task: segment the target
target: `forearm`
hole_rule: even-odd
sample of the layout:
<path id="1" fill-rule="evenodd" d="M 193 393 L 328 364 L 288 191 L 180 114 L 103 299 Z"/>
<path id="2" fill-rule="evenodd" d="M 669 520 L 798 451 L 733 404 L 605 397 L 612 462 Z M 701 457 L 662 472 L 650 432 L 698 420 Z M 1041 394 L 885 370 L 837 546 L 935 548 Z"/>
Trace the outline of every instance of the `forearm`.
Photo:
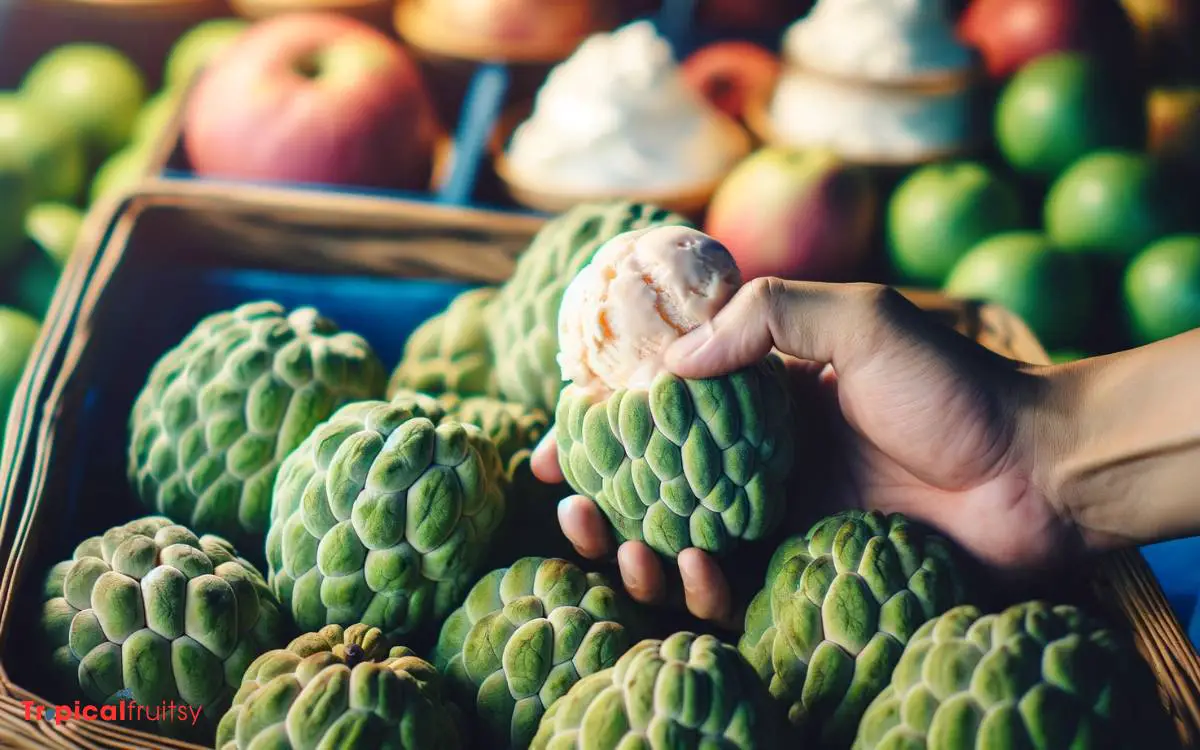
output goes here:
<path id="1" fill-rule="evenodd" d="M 1034 377 L 1040 381 L 1027 415 L 1033 448 L 1030 456 L 1035 486 L 1061 511 L 1076 523 L 1089 547 L 1102 550 L 1200 533 L 1200 329 L 1152 345 L 1067 366 L 1046 368 Z"/>

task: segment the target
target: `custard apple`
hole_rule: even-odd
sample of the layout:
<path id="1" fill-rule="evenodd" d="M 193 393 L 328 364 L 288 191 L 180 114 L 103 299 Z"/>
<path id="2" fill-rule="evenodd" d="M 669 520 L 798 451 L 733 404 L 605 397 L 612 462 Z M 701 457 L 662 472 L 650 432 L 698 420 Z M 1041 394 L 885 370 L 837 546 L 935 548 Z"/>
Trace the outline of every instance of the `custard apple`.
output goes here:
<path id="1" fill-rule="evenodd" d="M 500 289 L 485 316 L 495 358 L 495 374 L 498 391 L 502 398 L 553 413 L 563 384 L 556 358 L 558 353 L 558 315 L 563 293 L 574 277 L 591 259 L 604 242 L 623 232 L 659 225 L 692 225 L 686 218 L 655 206 L 628 202 L 599 202 L 581 204 L 550 220 L 544 225 L 517 261 L 512 277 Z"/>
<path id="2" fill-rule="evenodd" d="M 485 312 L 498 290 L 494 287 L 482 287 L 459 294 L 444 311 L 432 317 L 416 329 L 407 340 L 401 360 L 390 379 L 388 389 L 389 398 L 401 390 L 414 390 L 434 395 L 450 392 L 465 395 L 485 395 L 493 393 L 492 356 L 485 324 Z"/>
<path id="3" fill-rule="evenodd" d="M 966 586 L 957 566 L 959 556 L 949 541 L 898 514 L 887 516 L 878 512 L 844 511 L 817 522 L 807 534 L 790 537 L 778 548 L 768 564 L 765 587 L 755 595 L 748 608 L 739 649 L 769 687 L 770 693 L 785 705 L 789 720 L 799 728 L 810 747 L 848 747 L 866 705 L 885 687 L 905 645 L 922 623 L 965 601 Z"/>
<path id="4" fill-rule="evenodd" d="M 46 580 L 41 626 L 52 650 L 51 664 L 67 691 L 97 705 L 125 698 L 149 707 L 173 701 L 202 709 L 196 730 L 210 739 L 216 720 L 228 706 L 247 667 L 262 653 L 281 644 L 285 637 L 279 602 L 259 573 L 226 540 L 210 535 L 200 536 L 166 518 L 152 515 L 118 526 L 78 544 L 71 559 L 53 566 Z M 159 729 L 168 735 L 191 736 L 189 722 L 165 720 Z"/>
<path id="5" fill-rule="evenodd" d="M 479 716 L 487 748 L 527 748 L 547 707 L 582 678 L 612 666 L 634 641 L 629 634 L 630 605 L 602 575 L 587 573 L 566 560 L 528 557 L 486 575 L 472 588 L 463 605 L 444 622 L 432 661 L 446 676 L 459 703 Z"/>
<path id="6" fill-rule="evenodd" d="M 972 605 L 959 606 L 924 624 L 912 637 L 887 686 L 869 706 L 858 729 L 853 749 L 930 748 L 949 750 L 1025 750 L 1163 748 L 1179 746 L 1158 699 L 1152 676 L 1130 640 L 1073 606 L 1034 601 L 1015 605 L 1000 613 L 984 615 Z"/>
<path id="7" fill-rule="evenodd" d="M 528 460 L 530 454 L 549 428 L 549 418 L 545 412 L 514 403 L 486 397 L 462 397 L 450 393 L 439 396 L 439 400 L 446 411 L 446 417 L 463 423 L 477 425 L 496 446 L 500 457 L 511 477 L 518 464 Z"/>
<path id="8" fill-rule="evenodd" d="M 413 632 L 445 617 L 462 599 L 474 579 L 504 512 L 507 481 L 497 450 L 477 426 L 442 420 L 442 408 L 434 398 L 415 393 L 388 401 L 364 401 L 345 406 L 324 423 L 281 465 L 273 499 L 272 521 L 266 544 L 269 582 L 303 631 L 314 631 L 328 624 L 364 624 L 381 629 L 388 638 Z"/>
<path id="9" fill-rule="evenodd" d="M 545 484 L 533 475 L 530 460 L 533 450 L 549 429 L 549 419 L 544 412 L 517 404 L 484 397 L 459 398 L 447 393 L 439 399 L 447 409 L 448 417 L 479 426 L 497 445 L 510 481 L 506 514 L 487 560 L 487 567 L 503 567 L 520 557 L 531 556 L 579 558 L 578 554 L 559 526 L 556 510 L 557 502 L 569 493 L 562 484 Z"/>
<path id="10" fill-rule="evenodd" d="M 577 492 L 594 499 L 614 528 L 619 541 L 640 540 L 671 559 L 690 546 L 717 554 L 726 554 L 740 541 L 756 541 L 771 533 L 782 518 L 786 507 L 785 484 L 794 460 L 792 411 L 781 361 L 772 355 L 760 364 L 714 378 L 691 380 L 664 373 L 657 376 L 648 390 L 619 389 L 604 397 L 571 385 L 561 395 L 555 419 L 559 461 L 568 483 Z"/>
<path id="11" fill-rule="evenodd" d="M 446 700 L 441 677 L 431 665 L 406 647 L 388 647 L 380 629 L 357 623 L 346 628 L 334 624 L 296 638 L 285 648 L 265 653 L 249 666 L 229 711 L 223 716 L 217 729 L 216 750 L 299 750 L 309 748 L 383 748 L 387 750 L 458 750 L 462 745 L 459 733 L 459 711 Z"/>
<path id="12" fill-rule="evenodd" d="M 379 397 L 385 386 L 385 371 L 368 343 L 356 334 L 341 331 L 311 307 L 288 312 L 274 302 L 256 302 L 209 316 L 156 363 L 135 403 L 130 422 L 128 474 L 142 501 L 154 510 L 201 533 L 217 533 L 258 554 L 269 523 L 271 495 L 279 463 L 337 408 L 350 401 Z"/>
<path id="13" fill-rule="evenodd" d="M 679 632 L 663 640 L 643 640 L 622 655 L 613 667 L 583 678 L 547 710 L 531 745 L 532 750 L 589 750 L 593 748 L 641 748 L 648 750 L 769 750 L 793 747 L 778 709 L 752 670 L 735 648 L 709 635 Z"/>

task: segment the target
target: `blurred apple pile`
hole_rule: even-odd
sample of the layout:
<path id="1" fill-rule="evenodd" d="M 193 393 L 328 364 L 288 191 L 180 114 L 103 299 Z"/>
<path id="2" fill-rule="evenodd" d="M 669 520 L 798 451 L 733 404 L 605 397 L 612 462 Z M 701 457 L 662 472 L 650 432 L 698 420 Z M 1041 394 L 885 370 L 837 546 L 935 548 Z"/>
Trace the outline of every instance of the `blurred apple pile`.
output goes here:
<path id="1" fill-rule="evenodd" d="M 811 279 L 865 279 L 943 289 L 952 295 L 994 300 L 1021 315 L 1059 360 L 1158 340 L 1200 325 L 1200 137 L 1200 3 L 1189 0 L 973 0 L 957 18 L 957 36 L 978 52 L 985 77 L 978 129 L 984 146 L 969 157 L 944 158 L 901 169 L 858 163 L 837 153 L 766 144 L 734 170 L 715 194 L 707 212 L 706 230 L 728 244 L 749 276 L 771 275 Z M 683 61 L 684 74 L 709 100 L 730 114 L 745 118 L 749 103 L 767 98 L 779 79 L 781 61 L 774 53 L 743 41 L 721 41 L 698 50 Z"/>
<path id="2" fill-rule="evenodd" d="M 125 54 L 109 46 L 91 43 L 72 43 L 49 51 L 30 68 L 17 90 L 0 92 L 0 424 L 4 420 L 24 366 L 36 339 L 64 266 L 73 249 L 88 208 L 139 180 L 146 169 L 163 127 L 169 122 L 185 84 L 202 65 L 226 46 L 246 25 L 245 21 L 224 19 L 202 23 L 177 41 L 166 64 L 163 89 L 152 95 L 146 90 L 146 75 Z"/>

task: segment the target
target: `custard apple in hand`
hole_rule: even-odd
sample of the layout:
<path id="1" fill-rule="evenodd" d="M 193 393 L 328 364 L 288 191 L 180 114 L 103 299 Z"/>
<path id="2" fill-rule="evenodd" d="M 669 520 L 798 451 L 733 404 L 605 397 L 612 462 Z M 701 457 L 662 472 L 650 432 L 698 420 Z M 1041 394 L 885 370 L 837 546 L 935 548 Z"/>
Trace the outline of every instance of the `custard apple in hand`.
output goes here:
<path id="1" fill-rule="evenodd" d="M 655 226 L 689 224 L 686 218 L 652 205 L 622 201 L 583 203 L 549 220 L 541 229 L 518 259 L 512 276 L 500 289 L 486 314 L 489 334 L 495 358 L 495 375 L 498 392 L 503 399 L 553 413 L 563 384 L 556 361 L 559 348 L 557 321 L 562 298 L 567 286 L 606 241 L 625 232 Z"/>
<path id="2" fill-rule="evenodd" d="M 265 653 L 249 666 L 231 707 L 218 725 L 216 750 L 300 750 L 310 748 L 382 748 L 388 750 L 457 750 L 461 747 L 458 711 L 446 701 L 441 677 L 431 665 L 406 647 L 388 647 L 380 630 L 359 623 L 345 628 L 335 624 L 296 638 L 285 648 Z"/>
<path id="3" fill-rule="evenodd" d="M 279 645 L 285 637 L 279 602 L 256 569 L 239 557 L 229 542 L 211 535 L 199 536 L 164 517 L 145 517 L 110 529 L 79 544 L 70 560 L 54 565 L 46 579 L 42 626 L 52 652 L 51 664 L 68 691 L 95 705 L 127 698 L 147 707 L 172 701 L 201 709 L 197 732 L 210 739 L 216 720 L 230 703 L 246 668 L 262 653 Z M 187 721 L 164 722 L 160 730 L 169 735 L 193 736 Z"/>
<path id="4" fill-rule="evenodd" d="M 565 295 L 559 317 L 561 351 L 559 361 L 564 379 L 572 381 L 560 395 L 555 420 L 558 457 L 566 480 L 575 491 L 594 500 L 615 529 L 618 541 L 639 540 L 671 559 L 690 546 L 715 554 L 727 554 L 738 542 L 760 540 L 776 529 L 786 507 L 785 485 L 794 459 L 792 405 L 782 362 L 774 355 L 731 374 L 703 379 L 683 379 L 667 371 L 663 353 L 677 338 L 712 319 L 741 285 L 740 274 L 728 250 L 708 236 L 688 227 L 662 226 L 623 234 L 607 242 L 572 282 Z"/>
<path id="5" fill-rule="evenodd" d="M 739 649 L 787 709 L 789 720 L 799 728 L 811 747 L 845 748 L 849 746 L 866 705 L 883 690 L 907 642 L 924 622 L 964 602 L 966 586 L 958 568 L 959 556 L 947 540 L 897 514 L 886 516 L 878 512 L 844 511 L 821 520 L 806 534 L 789 538 L 776 551 L 768 566 L 765 587 L 754 597 L 748 609 Z"/>
<path id="6" fill-rule="evenodd" d="M 482 287 L 459 294 L 445 310 L 426 321 L 409 336 L 400 362 L 389 380 L 388 398 L 403 390 L 412 390 L 434 395 L 449 393 L 464 395 L 486 395 L 494 392 L 492 356 L 485 323 L 485 314 L 498 289 L 493 287 Z"/>
<path id="7" fill-rule="evenodd" d="M 364 401 L 344 406 L 283 462 L 275 490 L 271 524 L 266 547 L 270 583 L 303 631 L 314 631 L 328 624 L 364 624 L 381 629 L 387 637 L 411 633 L 444 618 L 462 599 L 477 573 L 505 509 L 506 476 L 495 447 L 476 426 L 443 420 L 443 409 L 434 398 L 416 394 L 388 401 Z"/>
<path id="8" fill-rule="evenodd" d="M 446 676 L 459 703 L 477 715 L 484 735 L 483 744 L 490 748 L 527 748 L 547 707 L 567 692 L 581 678 L 612 666 L 634 641 L 630 634 L 630 603 L 599 574 L 588 574 L 567 560 L 527 557 L 483 577 L 472 589 L 463 605 L 444 622 L 432 661 Z"/>
<path id="9" fill-rule="evenodd" d="M 1015 605 L 998 614 L 985 615 L 971 605 L 959 606 L 924 624 L 912 637 L 888 685 L 867 710 L 858 729 L 854 750 L 889 750 L 893 748 L 938 748 L 946 750 L 1085 750 L 1177 747 L 1172 727 L 1158 700 L 1153 678 L 1130 640 L 1075 607 L 1036 601 Z"/>
<path id="10" fill-rule="evenodd" d="M 679 632 L 663 640 L 642 640 L 619 658 L 615 666 L 581 679 L 545 713 L 531 746 L 532 750 L 591 750 L 595 748 L 639 748 L 645 750 L 771 750 L 795 747 L 779 714 L 779 709 L 737 650 L 709 635 Z"/>
<path id="11" fill-rule="evenodd" d="M 356 334 L 341 331 L 311 307 L 288 312 L 274 302 L 256 302 L 209 316 L 157 362 L 135 403 L 130 422 L 128 474 L 144 504 L 199 533 L 214 532 L 257 554 L 269 525 L 271 496 L 279 462 L 340 406 L 351 401 L 378 397 L 384 389 L 385 371 L 368 343 Z"/>

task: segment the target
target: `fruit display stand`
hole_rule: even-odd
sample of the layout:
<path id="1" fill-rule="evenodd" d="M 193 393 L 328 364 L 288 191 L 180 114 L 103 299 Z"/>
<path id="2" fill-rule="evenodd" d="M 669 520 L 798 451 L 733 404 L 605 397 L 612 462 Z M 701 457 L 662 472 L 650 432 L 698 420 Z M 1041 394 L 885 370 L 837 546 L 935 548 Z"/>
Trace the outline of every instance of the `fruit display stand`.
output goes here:
<path id="1" fill-rule="evenodd" d="M 409 332 L 466 288 L 503 282 L 541 222 L 540 218 L 366 196 L 192 182 L 152 181 L 91 223 L 55 300 L 43 337 L 22 387 L 0 476 L 5 477 L 0 539 L 6 570 L 0 584 L 0 725 L 9 747 L 193 747 L 103 721 L 27 721 L 26 706 L 57 704 L 36 654 L 37 604 L 44 571 L 80 539 L 142 513 L 124 475 L 128 408 L 153 361 L 204 314 L 256 299 L 275 299 L 285 306 L 314 305 L 344 326 L 368 337 L 386 365 L 396 362 Z M 1053 585 L 1060 599 L 1080 602 L 1131 631 L 1158 681 L 1159 697 L 1174 720 L 1184 746 L 1195 747 L 1200 736 L 1200 657 L 1189 643 L 1147 565 L 1135 551 L 1111 555 Z M 936 293 L 909 292 L 910 298 L 964 334 L 1007 356 L 1037 363 L 1048 359 L 1025 325 L 998 307 L 948 300 Z"/>

